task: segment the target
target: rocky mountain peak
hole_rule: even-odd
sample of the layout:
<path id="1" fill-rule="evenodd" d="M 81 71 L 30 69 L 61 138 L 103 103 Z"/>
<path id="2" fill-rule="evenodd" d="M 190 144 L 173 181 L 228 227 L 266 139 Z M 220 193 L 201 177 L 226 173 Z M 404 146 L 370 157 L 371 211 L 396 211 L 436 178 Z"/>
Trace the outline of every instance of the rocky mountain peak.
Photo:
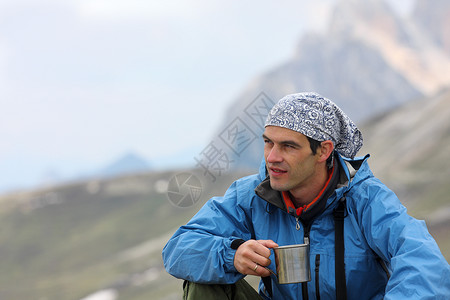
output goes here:
<path id="1" fill-rule="evenodd" d="M 388 36 L 394 39 L 404 38 L 404 33 L 400 21 L 393 10 L 382 0 L 369 0 L 365 1 L 351 0 L 339 0 L 333 11 L 329 25 L 329 34 L 333 35 L 354 36 L 355 38 L 370 39 L 374 34 Z"/>
<path id="2" fill-rule="evenodd" d="M 449 8 L 441 10 L 433 1 L 419 2 L 413 18 L 409 20 L 399 18 L 386 2 L 382 0 L 359 1 L 353 0 L 341 0 L 335 7 L 330 23 L 328 35 L 337 36 L 341 39 L 352 39 L 360 41 L 379 52 L 389 65 L 403 76 L 424 95 L 432 95 L 450 82 L 450 60 L 448 55 L 441 46 L 447 43 L 450 51 L 450 37 L 447 42 L 442 33 L 445 23 L 449 18 L 442 18 L 433 19 L 434 15 L 445 16 L 445 10 L 450 15 L 450 4 L 442 5 Z M 438 42 L 433 43 L 431 31 Z"/>
<path id="3" fill-rule="evenodd" d="M 437 46 L 441 48 L 450 56 L 450 1 L 446 0 L 436 0 L 432 1 L 426 0 L 417 0 L 413 15 L 414 20 Z"/>

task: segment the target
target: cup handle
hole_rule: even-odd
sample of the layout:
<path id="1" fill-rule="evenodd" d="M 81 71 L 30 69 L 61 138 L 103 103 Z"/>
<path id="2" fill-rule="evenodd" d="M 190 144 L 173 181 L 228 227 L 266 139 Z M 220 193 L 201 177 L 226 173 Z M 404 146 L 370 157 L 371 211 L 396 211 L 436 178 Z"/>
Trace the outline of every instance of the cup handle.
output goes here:
<path id="1" fill-rule="evenodd" d="M 263 267 L 270 272 L 270 273 L 276 277 L 277 277 L 277 274 L 269 268 L 267 267 Z"/>
<path id="2" fill-rule="evenodd" d="M 275 278 L 278 278 L 277 274 L 272 270 L 268 267 L 266 266 L 263 267 L 271 273 L 271 275 L 275 276 Z M 271 252 L 273 249 L 274 248 L 270 248 Z"/>

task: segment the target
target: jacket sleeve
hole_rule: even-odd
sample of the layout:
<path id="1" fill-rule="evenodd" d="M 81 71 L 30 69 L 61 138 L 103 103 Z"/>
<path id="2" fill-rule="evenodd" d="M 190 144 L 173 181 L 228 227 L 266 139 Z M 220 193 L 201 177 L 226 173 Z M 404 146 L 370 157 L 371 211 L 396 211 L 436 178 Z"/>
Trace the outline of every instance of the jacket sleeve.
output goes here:
<path id="1" fill-rule="evenodd" d="M 359 215 L 359 221 L 362 226 L 364 234 L 369 245 L 387 264 L 391 274 L 385 292 L 385 299 L 450 299 L 450 269 L 449 265 L 441 253 L 437 244 L 426 228 L 425 222 L 417 220 L 407 214 L 406 208 L 401 204 L 396 195 L 375 178 L 372 182 L 368 182 L 365 189 L 367 200 L 360 209 L 363 213 Z"/>
<path id="2" fill-rule="evenodd" d="M 178 278 L 200 283 L 214 283 L 227 284 L 234 283 L 244 277 L 234 268 L 234 258 L 235 250 L 231 249 L 232 240 L 239 239 L 247 240 L 252 238 L 251 229 L 247 226 L 249 217 L 242 204 L 250 202 L 251 194 L 246 192 L 239 193 L 238 183 L 234 182 L 223 197 L 215 197 L 209 200 L 187 224 L 179 228 L 165 246 L 162 253 L 165 268 L 170 274 Z"/>

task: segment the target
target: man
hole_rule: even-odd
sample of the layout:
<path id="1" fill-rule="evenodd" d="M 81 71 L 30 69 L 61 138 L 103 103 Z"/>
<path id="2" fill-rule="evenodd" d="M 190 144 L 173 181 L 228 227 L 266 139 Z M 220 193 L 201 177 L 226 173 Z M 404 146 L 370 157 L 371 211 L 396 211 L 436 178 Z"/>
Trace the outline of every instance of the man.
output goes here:
<path id="1" fill-rule="evenodd" d="M 373 176 L 367 161 L 369 156 L 353 159 L 362 145 L 362 135 L 351 120 L 331 101 L 315 93 L 300 93 L 286 96 L 275 105 L 268 115 L 263 136 L 265 161 L 261 166 L 259 174 L 242 178 L 233 183 L 224 196 L 210 199 L 188 224 L 180 228 L 168 242 L 162 253 L 166 270 L 175 277 L 185 279 L 185 299 L 194 299 L 231 299 L 450 299 L 450 268 L 423 222 L 410 217 L 394 193 Z M 305 283 L 279 284 L 266 268 L 276 270 L 272 247 L 303 243 L 310 243 L 311 280 Z M 247 275 L 262 276 L 258 295 L 242 278 Z"/>

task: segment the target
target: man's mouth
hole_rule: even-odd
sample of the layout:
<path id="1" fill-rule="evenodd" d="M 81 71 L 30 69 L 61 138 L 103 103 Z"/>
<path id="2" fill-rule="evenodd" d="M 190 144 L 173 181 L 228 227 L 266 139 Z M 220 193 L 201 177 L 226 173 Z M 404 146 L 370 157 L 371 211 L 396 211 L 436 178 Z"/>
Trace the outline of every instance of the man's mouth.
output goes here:
<path id="1" fill-rule="evenodd" d="M 288 172 L 287 171 L 279 168 L 271 167 L 270 166 L 269 171 L 270 175 L 275 176 L 279 176 L 283 175 Z"/>

